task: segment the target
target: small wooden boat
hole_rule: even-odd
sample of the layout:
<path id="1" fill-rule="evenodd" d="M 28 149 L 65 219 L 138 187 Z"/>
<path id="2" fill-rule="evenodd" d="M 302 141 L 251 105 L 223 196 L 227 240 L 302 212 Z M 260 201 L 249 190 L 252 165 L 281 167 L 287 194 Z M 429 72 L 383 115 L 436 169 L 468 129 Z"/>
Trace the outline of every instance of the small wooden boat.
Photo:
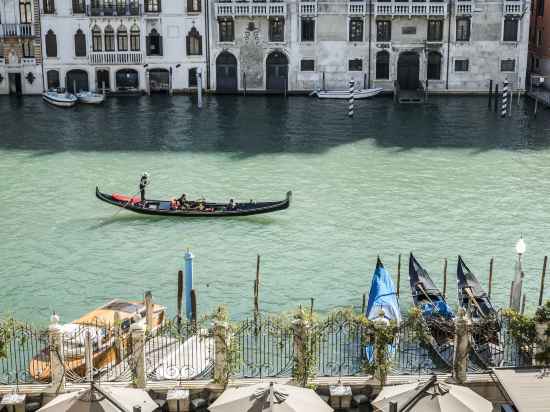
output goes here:
<path id="1" fill-rule="evenodd" d="M 55 106 L 60 107 L 67 108 L 75 106 L 77 101 L 77 97 L 71 93 L 59 91 L 48 91 L 42 94 L 43 100 Z"/>
<path id="2" fill-rule="evenodd" d="M 114 365 L 121 361 L 120 354 L 129 344 L 130 325 L 136 321 L 146 323 L 146 307 L 144 302 L 126 301 L 116 299 L 70 323 L 62 325 L 64 366 L 68 375 L 76 378 L 85 376 L 86 369 L 85 358 L 85 342 L 87 334 L 90 335 L 93 353 L 92 357 L 94 369 L 99 371 L 109 365 Z M 36 381 L 49 381 L 51 373 L 48 349 L 44 351 L 32 359 L 29 365 L 29 373 Z M 165 319 L 165 307 L 153 303 L 152 310 L 153 314 L 152 319 L 153 331 L 162 325 Z"/>
<path id="3" fill-rule="evenodd" d="M 105 94 L 96 93 L 89 91 L 83 91 L 76 94 L 78 101 L 78 102 L 88 104 L 100 104 L 104 102 L 106 98 Z"/>
<path id="4" fill-rule="evenodd" d="M 452 366 L 454 350 L 454 326 L 453 321 L 454 315 L 451 309 L 447 304 L 443 295 L 435 285 L 431 279 L 427 271 L 423 269 L 411 252 L 409 263 L 409 276 L 412 295 L 414 305 L 420 309 L 423 318 L 430 330 L 431 336 L 430 346 L 439 363 L 448 366 Z"/>
<path id="5" fill-rule="evenodd" d="M 503 358 L 503 349 L 500 344 L 500 323 L 498 322 L 497 313 L 492 304 L 487 294 L 482 287 L 476 277 L 466 265 L 460 256 L 458 257 L 457 274 L 458 298 L 459 306 L 464 309 L 472 321 L 474 326 L 472 337 L 472 351 L 475 358 L 481 366 L 487 369 L 495 366 L 499 366 Z"/>
<path id="6" fill-rule="evenodd" d="M 152 200 L 146 199 L 145 202 L 141 202 L 139 196 L 132 197 L 116 193 L 112 194 L 102 193 L 96 186 L 96 197 L 101 200 L 112 205 L 123 208 L 136 213 L 152 215 L 187 217 L 217 217 L 244 216 L 267 213 L 283 210 L 289 207 L 292 195 L 292 192 L 287 192 L 285 199 L 280 201 L 262 202 L 256 202 L 252 201 L 241 203 L 236 203 L 232 205 L 228 203 L 218 203 L 208 202 L 200 200 L 187 202 L 184 208 L 176 207 L 173 201 L 159 200 Z"/>
<path id="7" fill-rule="evenodd" d="M 350 95 L 349 90 L 338 90 L 328 91 L 314 90 L 309 96 L 315 96 L 321 99 L 349 99 Z M 362 99 L 369 98 L 375 96 L 379 94 L 383 91 L 383 88 L 371 88 L 369 89 L 359 89 L 354 91 L 353 95 L 355 99 Z"/>

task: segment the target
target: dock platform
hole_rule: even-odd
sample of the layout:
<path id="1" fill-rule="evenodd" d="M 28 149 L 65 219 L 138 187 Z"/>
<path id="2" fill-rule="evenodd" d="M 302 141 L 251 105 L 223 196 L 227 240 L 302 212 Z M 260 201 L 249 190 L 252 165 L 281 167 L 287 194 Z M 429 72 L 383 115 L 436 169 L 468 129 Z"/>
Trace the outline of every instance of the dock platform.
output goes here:
<path id="1" fill-rule="evenodd" d="M 544 107 L 550 107 L 550 90 L 547 89 L 542 87 L 537 87 L 539 88 L 534 88 L 528 91 L 527 95 L 534 100 L 539 102 L 539 103 L 543 104 Z"/>

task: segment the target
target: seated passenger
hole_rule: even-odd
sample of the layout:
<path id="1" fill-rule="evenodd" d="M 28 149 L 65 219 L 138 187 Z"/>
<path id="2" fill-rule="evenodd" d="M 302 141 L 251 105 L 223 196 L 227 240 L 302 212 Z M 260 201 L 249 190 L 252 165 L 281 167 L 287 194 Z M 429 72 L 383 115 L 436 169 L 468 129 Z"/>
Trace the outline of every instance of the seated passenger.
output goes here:
<path id="1" fill-rule="evenodd" d="M 235 206 L 234 204 L 234 200 L 232 199 L 230 199 L 230 200 L 227 207 L 228 210 L 234 210 Z"/>
<path id="2" fill-rule="evenodd" d="M 182 209 L 187 209 L 188 207 L 188 203 L 186 198 L 186 194 L 184 193 L 183 193 L 178 200 L 179 204 L 179 207 Z"/>

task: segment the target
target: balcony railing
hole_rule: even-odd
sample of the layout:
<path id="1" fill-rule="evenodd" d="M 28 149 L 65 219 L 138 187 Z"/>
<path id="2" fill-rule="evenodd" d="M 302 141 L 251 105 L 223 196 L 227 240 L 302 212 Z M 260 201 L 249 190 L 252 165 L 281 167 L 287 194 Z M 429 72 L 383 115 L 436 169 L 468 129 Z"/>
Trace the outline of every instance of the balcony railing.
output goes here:
<path id="1" fill-rule="evenodd" d="M 0 38 L 33 37 L 32 23 L 4 23 L 0 25 Z"/>
<path id="2" fill-rule="evenodd" d="M 473 2 L 471 1 L 457 1 L 456 4 L 456 15 L 472 15 L 473 11 Z"/>
<path id="3" fill-rule="evenodd" d="M 123 65 L 142 64 L 143 60 L 143 52 L 91 52 L 88 59 L 90 64 L 95 65 Z"/>
<path id="4" fill-rule="evenodd" d="M 353 2 L 348 3 L 348 14 L 351 15 L 363 15 L 367 14 L 368 10 L 368 6 L 366 2 L 353 1 Z"/>
<path id="5" fill-rule="evenodd" d="M 523 14 L 523 10 L 522 1 L 514 1 L 504 0 L 504 14 L 507 15 L 521 15 Z"/>
<path id="6" fill-rule="evenodd" d="M 447 3 L 438 1 L 439 2 L 376 2 L 374 7 L 376 15 L 391 16 L 406 16 L 410 17 L 417 16 L 446 16 L 447 12 Z"/>
<path id="7" fill-rule="evenodd" d="M 303 16 L 313 16 L 317 15 L 317 2 L 315 1 L 303 1 L 305 2 L 300 2 L 300 15 Z"/>
<path id="8" fill-rule="evenodd" d="M 256 2 L 223 2 L 219 3 L 216 3 L 216 17 L 231 16 L 235 17 L 242 16 L 250 17 L 255 16 L 286 16 L 287 12 L 287 7 L 286 3 L 280 2 L 264 2 L 260 3 Z"/>
<path id="9" fill-rule="evenodd" d="M 92 5 L 88 5 L 86 9 L 86 14 L 89 16 L 99 17 L 104 16 L 108 17 L 115 16 L 138 16 L 142 15 L 142 6 L 136 2 L 132 2 L 125 5 L 119 5 L 107 6 L 95 7 Z"/>

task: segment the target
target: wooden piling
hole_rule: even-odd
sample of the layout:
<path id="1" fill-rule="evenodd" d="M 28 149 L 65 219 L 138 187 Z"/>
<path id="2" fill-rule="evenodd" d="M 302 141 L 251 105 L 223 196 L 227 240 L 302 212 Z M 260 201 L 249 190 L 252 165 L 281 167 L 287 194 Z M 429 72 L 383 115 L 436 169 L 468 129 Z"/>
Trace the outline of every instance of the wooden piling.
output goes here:
<path id="1" fill-rule="evenodd" d="M 494 111 L 497 112 L 498 110 L 498 105 L 499 89 L 498 82 L 496 82 L 495 87 L 495 92 L 494 97 L 495 95 L 494 102 Z"/>
<path id="2" fill-rule="evenodd" d="M 254 284 L 254 316 L 256 322 L 259 315 L 259 299 L 260 277 L 260 255 L 257 255 L 256 274 L 256 276 Z"/>
<path id="3" fill-rule="evenodd" d="M 509 308 L 512 308 L 512 299 L 514 284 L 514 280 L 513 282 L 512 280 L 510 289 L 509 304 Z"/>
<path id="4" fill-rule="evenodd" d="M 538 99 L 535 95 L 535 100 L 534 115 L 536 117 L 538 109 Z"/>
<path id="5" fill-rule="evenodd" d="M 179 270 L 181 271 L 178 271 L 177 290 L 177 322 L 178 330 L 180 330 L 181 326 L 181 314 L 182 310 L 183 290 L 183 271 Z"/>
<path id="6" fill-rule="evenodd" d="M 488 285 L 488 295 L 489 299 L 491 296 L 492 286 L 493 268 L 494 262 L 494 258 L 493 256 L 490 260 L 489 276 Z"/>
<path id="7" fill-rule="evenodd" d="M 366 304 L 366 294 L 364 293 L 363 292 L 362 299 L 361 314 L 365 314 Z"/>
<path id="8" fill-rule="evenodd" d="M 540 289 L 538 305 L 541 306 L 543 303 L 544 287 L 546 270 L 548 258 L 546 255 L 544 258 L 543 267 L 541 275 Z"/>
<path id="9" fill-rule="evenodd" d="M 443 278 L 443 296 L 446 300 L 447 279 L 447 271 L 448 261 L 446 257 L 444 261 Z"/>
<path id="10" fill-rule="evenodd" d="M 313 317 L 314 305 L 314 299 L 312 296 L 310 299 L 310 319 L 314 318 Z"/>
<path id="11" fill-rule="evenodd" d="M 197 300 L 196 293 L 195 289 L 192 289 L 190 294 L 191 298 L 191 305 L 192 309 L 191 320 L 193 326 L 196 327 L 197 315 Z"/>
<path id="12" fill-rule="evenodd" d="M 146 325 L 147 331 L 152 331 L 153 327 L 153 301 L 152 292 L 148 290 L 145 294 L 144 300 L 146 308 Z"/>
<path id="13" fill-rule="evenodd" d="M 400 281 L 401 263 L 401 254 L 399 254 L 398 258 L 397 277 L 396 293 L 397 297 L 399 297 L 400 291 Z"/>
<path id="14" fill-rule="evenodd" d="M 488 101 L 488 105 L 489 109 L 491 107 L 492 95 L 493 84 L 493 80 L 490 80 L 489 83 L 489 88 Z"/>
<path id="15" fill-rule="evenodd" d="M 525 293 L 522 297 L 521 312 L 519 312 L 523 315 L 525 311 L 526 299 L 526 297 Z"/>

